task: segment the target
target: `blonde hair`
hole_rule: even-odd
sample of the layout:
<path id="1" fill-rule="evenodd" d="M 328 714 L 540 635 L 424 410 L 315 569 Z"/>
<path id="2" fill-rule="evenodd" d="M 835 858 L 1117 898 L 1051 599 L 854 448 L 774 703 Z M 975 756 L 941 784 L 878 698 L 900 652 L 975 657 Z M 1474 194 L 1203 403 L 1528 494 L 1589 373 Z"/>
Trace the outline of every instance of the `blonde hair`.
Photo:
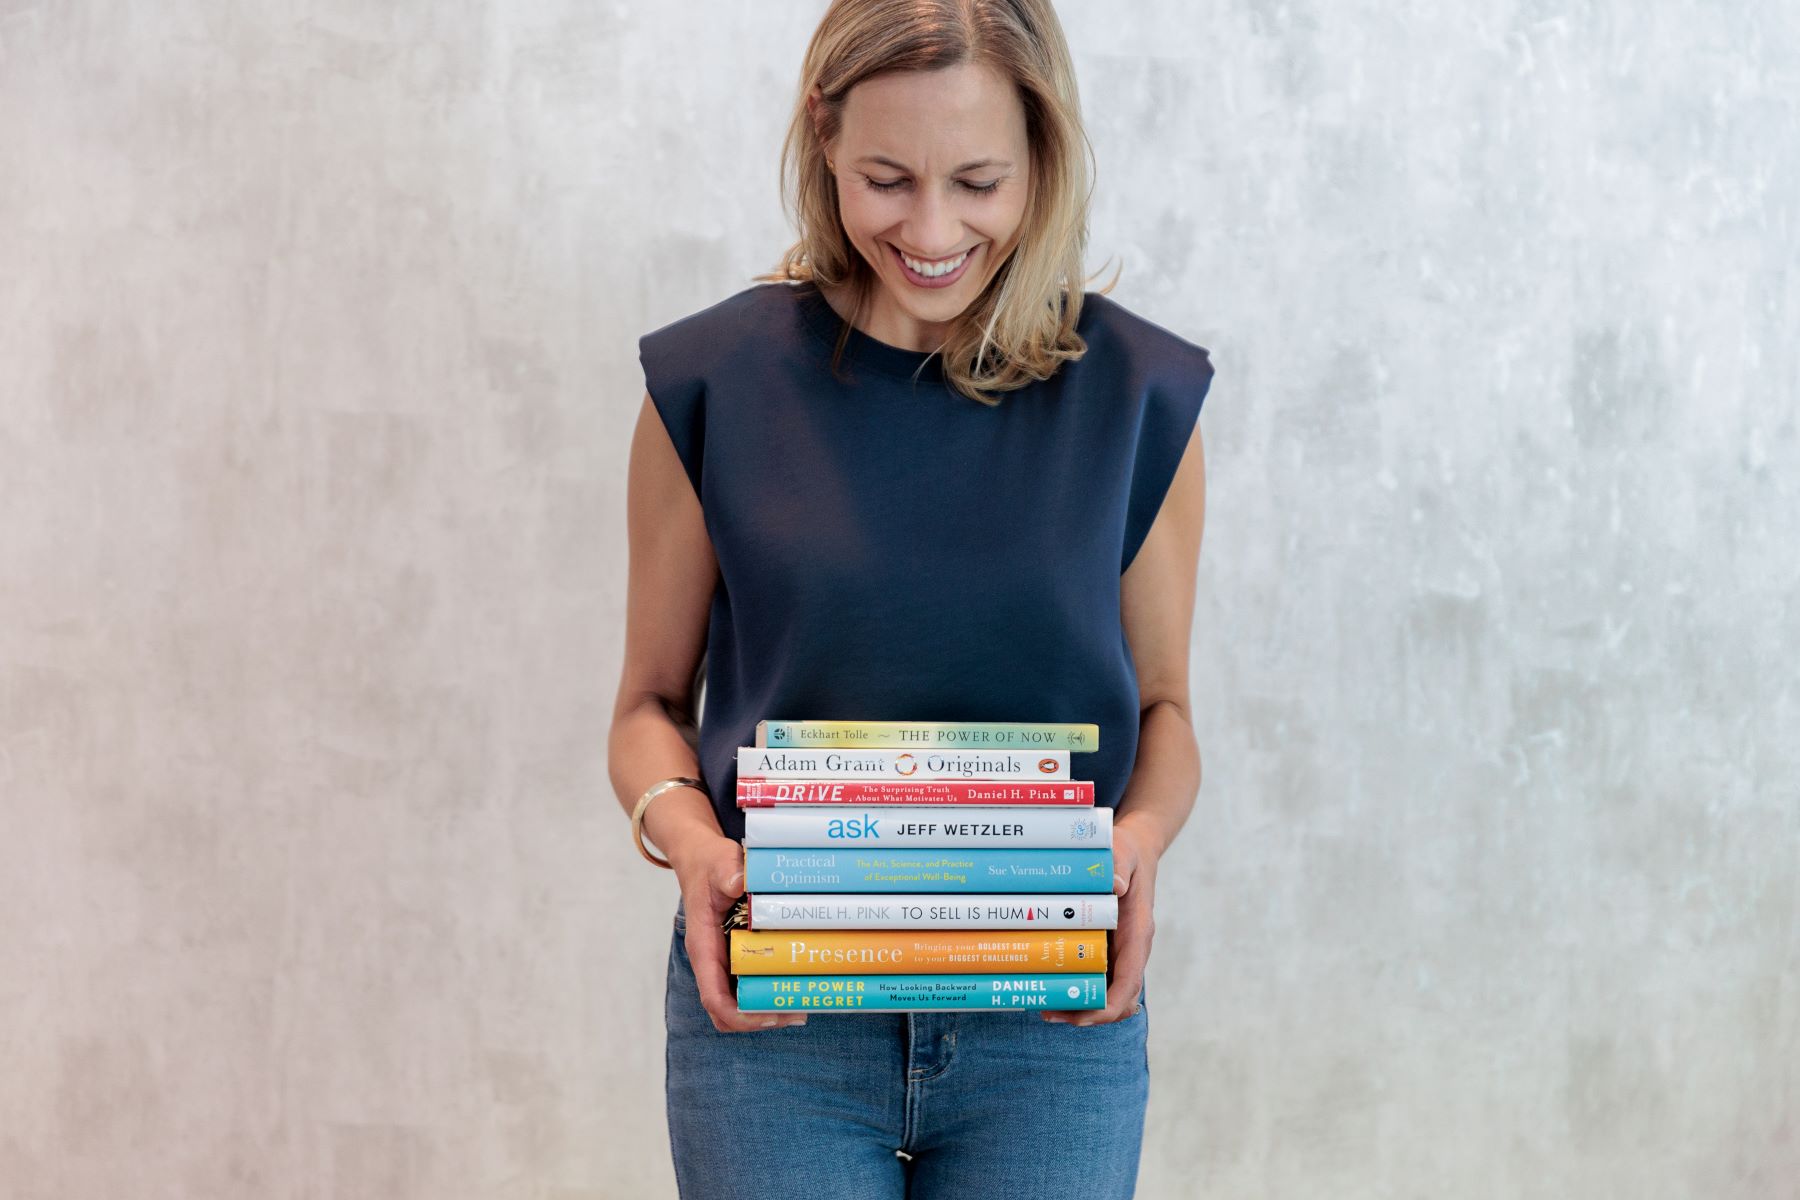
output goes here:
<path id="1" fill-rule="evenodd" d="M 1051 376 L 1062 362 L 1081 358 L 1087 346 L 1075 329 L 1082 305 L 1092 151 L 1081 122 L 1073 67 L 1061 26 L 1048 0 L 833 0 L 815 32 L 802 63 L 800 95 L 782 150 L 783 205 L 801 235 L 771 272 L 755 277 L 760 282 L 806 281 L 833 286 L 849 282 L 855 319 L 873 295 L 879 279 L 850 241 L 839 216 L 835 177 L 828 166 L 823 146 L 837 136 L 847 95 L 857 83 L 888 71 L 941 69 L 968 63 L 990 67 L 1013 83 L 1025 112 L 1031 163 L 1028 199 L 1014 249 L 939 348 L 946 382 L 961 394 L 990 406 L 1000 403 L 999 394 Z M 852 327 L 847 321 L 840 331 L 831 367 L 837 372 Z M 807 109 L 806 96 L 819 92 L 818 122 Z"/>

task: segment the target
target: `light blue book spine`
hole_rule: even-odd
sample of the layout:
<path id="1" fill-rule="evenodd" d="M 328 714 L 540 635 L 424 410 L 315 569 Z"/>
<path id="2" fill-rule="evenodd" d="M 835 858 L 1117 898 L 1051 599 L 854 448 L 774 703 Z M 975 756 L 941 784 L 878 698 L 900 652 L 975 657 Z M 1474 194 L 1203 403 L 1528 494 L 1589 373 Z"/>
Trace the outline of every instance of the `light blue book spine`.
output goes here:
<path id="1" fill-rule="evenodd" d="M 937 850 L 747 847 L 744 889 L 748 892 L 859 892 L 1016 893 L 1039 892 L 1110 893 L 1113 889 L 1113 861 L 1111 849 L 969 849 Z"/>
<path id="2" fill-rule="evenodd" d="M 830 1011 L 839 1012 L 906 1010 L 1099 1010 L 1106 1006 L 1106 978 L 1103 973 L 988 976 L 931 974 L 737 976 L 737 1007 L 744 1012 Z"/>

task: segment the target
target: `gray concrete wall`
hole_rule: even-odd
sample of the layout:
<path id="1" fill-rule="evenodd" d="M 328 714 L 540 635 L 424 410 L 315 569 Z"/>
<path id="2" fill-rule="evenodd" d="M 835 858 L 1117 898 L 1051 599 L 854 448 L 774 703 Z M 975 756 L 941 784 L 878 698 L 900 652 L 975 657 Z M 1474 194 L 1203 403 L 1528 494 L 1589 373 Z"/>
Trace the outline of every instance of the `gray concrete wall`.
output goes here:
<path id="1" fill-rule="evenodd" d="M 774 161 L 798 60 L 821 4 L 0 2 L 0 1192 L 11 1198 L 572 1200 L 673 1195 L 661 1107 L 660 1001 L 673 881 L 638 862 L 607 784 L 603 748 L 622 644 L 625 445 L 641 394 L 635 336 L 738 289 L 785 244 Z M 1213 349 L 1219 373 L 1204 419 L 1212 487 L 1192 664 L 1206 782 L 1195 818 L 1162 869 L 1144 1197 L 1790 1197 L 1800 1185 L 1800 723 L 1795 398 L 1800 386 L 1800 23 L 1792 6 L 1663 0 L 1265 3 L 1063 3 L 1100 165 L 1092 265 L 1122 260 L 1121 302 Z"/>

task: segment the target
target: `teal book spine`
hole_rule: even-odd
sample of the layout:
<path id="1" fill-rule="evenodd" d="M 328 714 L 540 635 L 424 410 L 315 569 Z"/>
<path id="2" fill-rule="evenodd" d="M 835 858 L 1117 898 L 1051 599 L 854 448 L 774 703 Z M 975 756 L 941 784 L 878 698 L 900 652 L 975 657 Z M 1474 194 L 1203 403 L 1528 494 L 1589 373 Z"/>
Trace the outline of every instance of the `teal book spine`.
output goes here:
<path id="1" fill-rule="evenodd" d="M 745 892 L 858 892 L 1017 893 L 1040 892 L 1111 893 L 1113 889 L 1113 862 L 1111 849 L 898 849 L 752 847 L 745 849 Z"/>
<path id="2" fill-rule="evenodd" d="M 1106 976 L 1102 973 L 987 976 L 942 974 L 737 976 L 737 1006 L 741 1012 L 934 1010 L 938 1011 L 1073 1010 L 1098 1010 L 1106 1007 Z"/>

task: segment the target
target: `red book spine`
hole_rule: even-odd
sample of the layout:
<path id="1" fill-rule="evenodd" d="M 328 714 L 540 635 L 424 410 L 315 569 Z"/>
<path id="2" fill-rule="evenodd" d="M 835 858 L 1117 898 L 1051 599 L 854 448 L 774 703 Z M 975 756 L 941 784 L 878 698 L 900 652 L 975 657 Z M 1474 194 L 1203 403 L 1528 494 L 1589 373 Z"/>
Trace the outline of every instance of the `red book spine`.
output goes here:
<path id="1" fill-rule="evenodd" d="M 736 805 L 741 808 L 794 804 L 919 805 L 1043 805 L 1094 806 L 1094 784 L 1090 781 L 1015 781 L 984 779 L 958 780 L 906 780 L 902 779 L 824 780 L 756 778 L 740 777 L 737 781 Z"/>

